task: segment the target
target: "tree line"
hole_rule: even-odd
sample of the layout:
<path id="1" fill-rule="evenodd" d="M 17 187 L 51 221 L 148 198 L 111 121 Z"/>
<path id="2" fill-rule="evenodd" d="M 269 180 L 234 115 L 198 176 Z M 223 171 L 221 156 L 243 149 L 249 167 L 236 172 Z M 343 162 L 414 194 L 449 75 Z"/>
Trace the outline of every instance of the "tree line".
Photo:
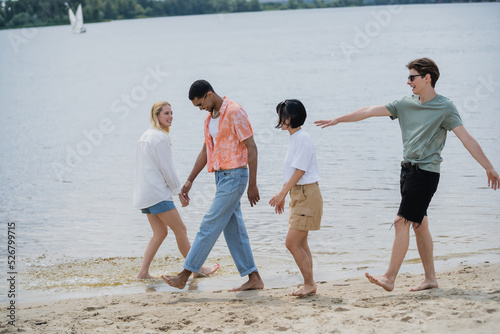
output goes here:
<path id="1" fill-rule="evenodd" d="M 75 12 L 77 7 L 81 3 L 85 22 L 100 22 L 112 20 L 154 17 L 222 13 L 245 12 L 270 10 L 338 7 L 353 6 L 399 4 L 439 2 L 460 2 L 456 0 L 296 0 L 269 2 L 261 2 L 257 0 L 83 0 L 79 1 L 63 0 L 0 0 L 0 29 L 69 24 L 68 7 Z M 470 0 L 463 0 L 462 2 L 470 2 Z"/>

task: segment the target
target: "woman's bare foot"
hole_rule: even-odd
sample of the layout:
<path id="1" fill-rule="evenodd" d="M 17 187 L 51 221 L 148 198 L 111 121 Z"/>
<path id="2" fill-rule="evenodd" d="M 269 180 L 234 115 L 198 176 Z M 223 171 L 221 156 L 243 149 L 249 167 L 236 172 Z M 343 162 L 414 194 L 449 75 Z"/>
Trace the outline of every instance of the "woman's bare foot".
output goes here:
<path id="1" fill-rule="evenodd" d="M 219 263 L 215 265 L 207 267 L 205 266 L 201 267 L 200 272 L 198 273 L 194 273 L 194 277 L 197 278 L 201 278 L 206 277 L 216 272 L 220 267 Z"/>
<path id="2" fill-rule="evenodd" d="M 316 291 L 317 287 L 315 283 L 314 285 L 304 285 L 300 288 L 289 295 L 292 296 L 303 297 L 311 295 L 316 293 Z"/>
<path id="3" fill-rule="evenodd" d="M 228 290 L 231 292 L 243 291 L 248 290 L 257 290 L 262 289 L 264 288 L 264 284 L 258 272 L 256 271 L 249 275 L 249 280 L 245 283 L 239 287 L 234 289 Z"/>
<path id="4" fill-rule="evenodd" d="M 143 274 L 139 273 L 137 276 L 138 279 L 157 279 L 158 277 L 151 276 L 149 273 Z"/>
<path id="5" fill-rule="evenodd" d="M 428 289 L 437 288 L 438 288 L 438 285 L 437 280 L 424 280 L 417 286 L 409 290 L 412 291 L 420 291 Z"/>
<path id="6" fill-rule="evenodd" d="M 372 283 L 382 287 L 383 288 L 387 291 L 389 292 L 393 290 L 394 288 L 394 282 L 391 281 L 386 277 L 384 275 L 380 276 L 373 276 L 368 273 L 365 273 L 365 275 L 369 280 Z"/>

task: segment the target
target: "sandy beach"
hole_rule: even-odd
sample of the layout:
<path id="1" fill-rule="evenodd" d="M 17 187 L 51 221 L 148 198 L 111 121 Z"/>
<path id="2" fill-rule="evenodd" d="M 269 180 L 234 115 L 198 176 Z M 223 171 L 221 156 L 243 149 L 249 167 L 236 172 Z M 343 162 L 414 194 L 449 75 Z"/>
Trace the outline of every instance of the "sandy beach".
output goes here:
<path id="1" fill-rule="evenodd" d="M 466 265 L 438 274 L 440 288 L 418 292 L 408 291 L 422 280 L 422 275 L 400 274 L 395 290 L 389 293 L 370 283 L 363 277 L 338 281 L 318 282 L 318 293 L 309 297 L 299 298 L 288 296 L 294 287 L 234 293 L 219 290 L 207 292 L 186 291 L 176 292 L 157 292 L 76 299 L 70 299 L 41 303 L 24 303 L 19 306 L 15 328 L 3 321 L 0 327 L 0 333 L 201 333 L 426 333 L 496 333 L 500 325 L 500 264 L 485 263 L 478 265 Z M 235 287 L 240 280 L 235 276 Z"/>

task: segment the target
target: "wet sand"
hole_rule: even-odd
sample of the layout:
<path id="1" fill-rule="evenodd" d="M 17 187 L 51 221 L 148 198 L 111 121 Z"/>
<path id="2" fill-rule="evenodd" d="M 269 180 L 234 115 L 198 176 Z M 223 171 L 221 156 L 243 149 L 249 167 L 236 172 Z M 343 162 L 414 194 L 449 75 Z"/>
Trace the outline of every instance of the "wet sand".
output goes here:
<path id="1" fill-rule="evenodd" d="M 485 263 L 478 265 L 466 265 L 438 274 L 440 288 L 418 292 L 409 292 L 410 288 L 421 282 L 423 275 L 400 274 L 394 290 L 389 293 L 370 283 L 363 277 L 338 281 L 318 282 L 318 294 L 299 299 L 288 295 L 295 287 L 233 293 L 219 290 L 208 292 L 185 291 L 179 292 L 159 292 L 63 300 L 52 302 L 23 303 L 18 310 L 18 320 L 15 328 L 3 322 L 0 326 L 0 334 L 22 331 L 26 333 L 243 333 L 457 333 L 494 333 L 500 325 L 500 264 Z M 235 287 L 239 280 L 235 276 Z"/>

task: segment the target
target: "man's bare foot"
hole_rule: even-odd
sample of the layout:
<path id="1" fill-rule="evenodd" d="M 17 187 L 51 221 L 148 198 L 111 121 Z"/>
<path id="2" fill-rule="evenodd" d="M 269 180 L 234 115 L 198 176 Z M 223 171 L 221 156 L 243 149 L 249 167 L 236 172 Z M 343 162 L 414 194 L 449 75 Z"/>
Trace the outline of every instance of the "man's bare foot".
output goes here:
<path id="1" fill-rule="evenodd" d="M 417 286 L 409 290 L 412 291 L 420 291 L 428 289 L 437 288 L 438 288 L 438 284 L 436 280 L 424 280 Z"/>
<path id="2" fill-rule="evenodd" d="M 264 284 L 258 272 L 256 271 L 249 275 L 249 280 L 245 283 L 239 287 L 234 289 L 228 290 L 231 292 L 243 291 L 248 290 L 257 290 L 262 289 L 264 288 Z"/>
<path id="3" fill-rule="evenodd" d="M 383 275 L 381 276 L 373 276 L 368 273 L 365 273 L 365 275 L 371 283 L 375 284 L 382 287 L 383 288 L 387 291 L 389 292 L 393 290 L 394 288 L 394 282 L 392 282 Z"/>
<path id="4" fill-rule="evenodd" d="M 191 272 L 186 270 L 183 270 L 183 271 L 175 276 L 168 276 L 162 275 L 161 277 L 167 284 L 171 286 L 179 289 L 183 289 L 185 286 L 188 279 L 191 274 Z"/>
<path id="5" fill-rule="evenodd" d="M 292 296 L 303 297 L 311 295 L 316 293 L 317 286 L 316 285 L 304 285 L 300 288 L 289 295 Z"/>
<path id="6" fill-rule="evenodd" d="M 152 276 L 148 273 L 146 274 L 138 274 L 137 277 L 139 279 L 157 279 L 157 277 Z"/>
<path id="7" fill-rule="evenodd" d="M 201 278 L 206 277 L 216 272 L 220 267 L 219 263 L 218 265 L 217 263 L 216 265 L 208 267 L 201 267 L 200 272 L 198 273 L 194 273 L 194 277 L 197 278 Z"/>
<path id="8" fill-rule="evenodd" d="M 183 289 L 185 287 L 186 283 L 179 275 L 173 276 L 168 276 L 162 275 L 161 277 L 167 284 L 171 286 L 179 289 Z"/>

